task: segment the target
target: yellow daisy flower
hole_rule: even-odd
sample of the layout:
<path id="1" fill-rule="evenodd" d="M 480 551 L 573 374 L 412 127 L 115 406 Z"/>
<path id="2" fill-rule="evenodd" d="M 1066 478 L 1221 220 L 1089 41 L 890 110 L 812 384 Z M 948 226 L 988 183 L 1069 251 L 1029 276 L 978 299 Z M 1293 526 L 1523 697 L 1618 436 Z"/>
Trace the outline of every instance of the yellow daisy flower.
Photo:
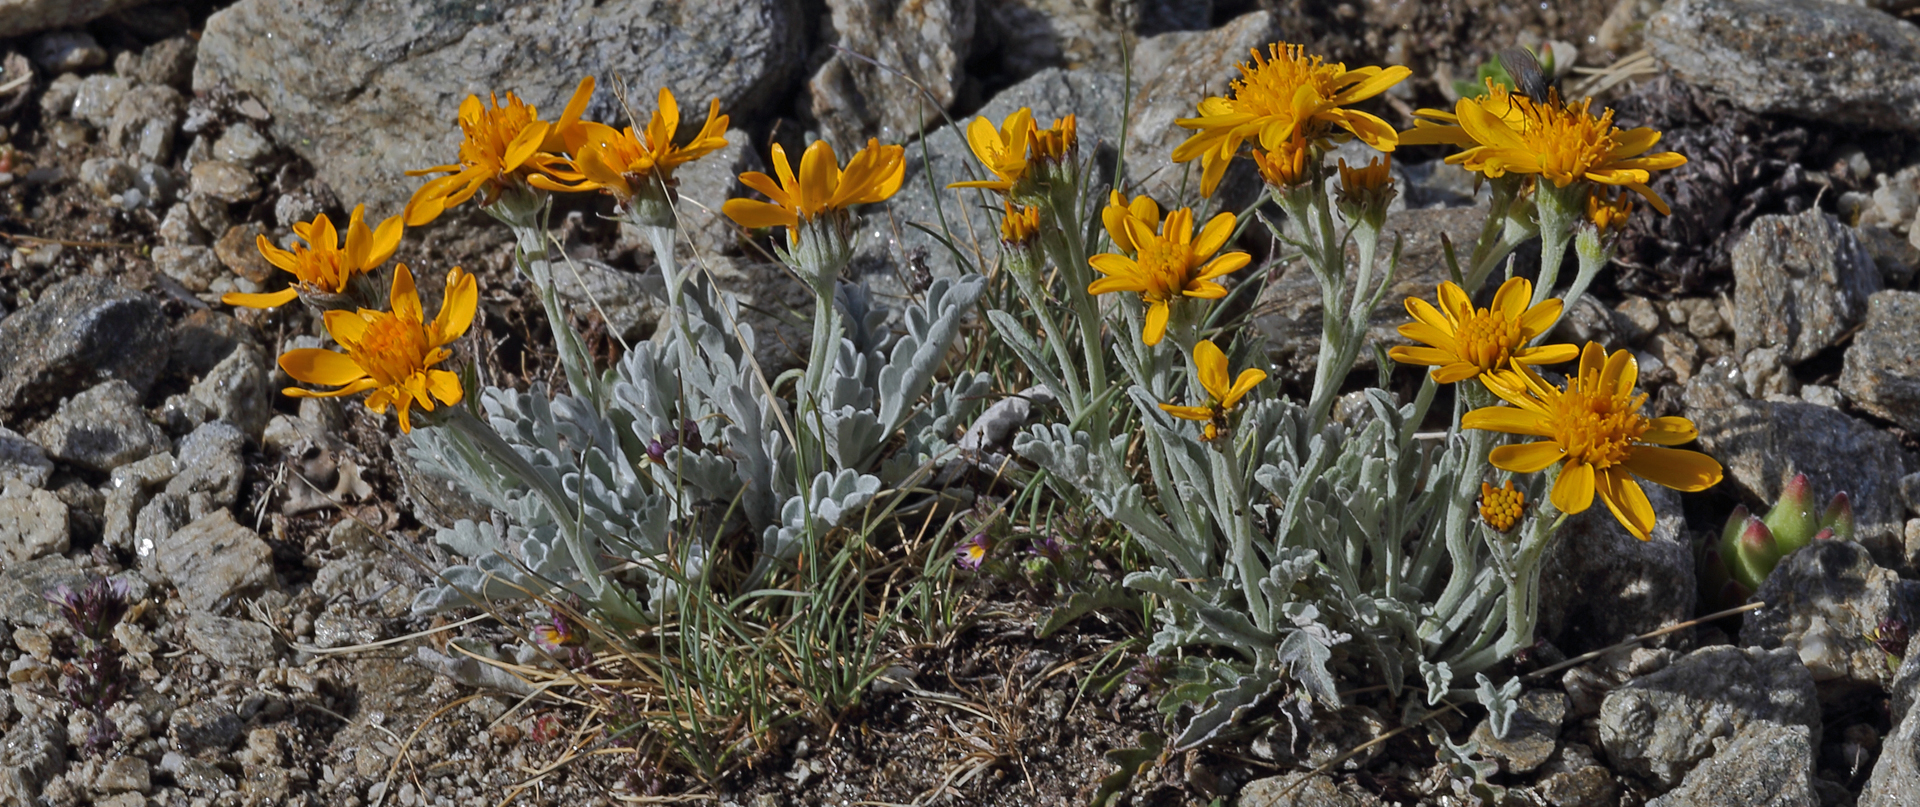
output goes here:
<path id="1" fill-rule="evenodd" d="M 1433 377 L 1437 383 L 1455 383 L 1506 369 L 1510 361 L 1516 364 L 1557 364 L 1579 356 L 1578 347 L 1564 344 L 1529 347 L 1529 343 L 1557 321 L 1563 308 L 1562 300 L 1550 298 L 1528 308 L 1533 286 L 1528 279 L 1515 277 L 1501 284 L 1490 308 L 1475 308 L 1462 288 L 1449 280 L 1438 286 L 1439 309 L 1417 297 L 1409 297 L 1404 304 L 1415 321 L 1399 326 L 1399 334 L 1427 346 L 1395 346 L 1388 352 L 1391 359 L 1401 363 L 1434 366 Z"/>
<path id="2" fill-rule="evenodd" d="M 292 229 L 307 245 L 294 244 L 290 251 L 276 248 L 263 234 L 256 237 L 256 247 L 271 264 L 297 277 L 297 285 L 278 292 L 259 294 L 231 292 L 221 297 L 224 304 L 255 308 L 274 308 L 296 299 L 300 288 L 331 294 L 345 294 L 354 276 L 371 271 L 391 257 L 401 240 L 403 228 L 400 216 L 389 217 L 372 231 L 363 223 L 364 205 L 359 205 L 351 212 L 343 247 L 336 229 L 325 214 L 318 215 L 313 221 L 295 223 Z"/>
<path id="3" fill-rule="evenodd" d="M 402 432 L 410 431 L 410 407 L 417 402 L 425 411 L 434 411 L 434 398 L 447 405 L 459 404 L 463 396 L 460 379 L 452 372 L 430 368 L 452 355 L 445 346 L 466 332 L 473 322 L 477 304 L 477 283 L 457 266 L 448 273 L 446 291 L 438 317 L 426 323 L 411 271 L 403 264 L 397 267 L 391 290 L 392 311 L 327 311 L 324 322 L 331 337 L 345 349 L 345 353 L 316 348 L 294 349 L 280 356 L 279 364 L 292 378 L 305 383 L 338 386 L 335 390 L 315 391 L 291 386 L 282 392 L 290 397 L 339 397 L 373 389 L 365 404 L 374 413 L 384 413 L 389 405 L 396 405 Z"/>
<path id="4" fill-rule="evenodd" d="M 1129 202 L 1120 191 L 1112 190 L 1109 203 L 1102 211 L 1102 221 L 1117 250 L 1129 254 L 1137 253 L 1138 248 L 1133 241 L 1126 223 L 1129 218 L 1140 221 L 1150 230 L 1158 232 L 1160 224 L 1160 212 L 1156 203 L 1146 195 L 1136 196 Z"/>
<path id="5" fill-rule="evenodd" d="M 631 200 L 651 177 L 658 177 L 663 185 L 671 186 L 673 169 L 726 146 L 724 135 L 730 122 L 729 116 L 719 114 L 719 99 L 710 102 L 707 119 L 699 132 L 685 145 L 675 146 L 674 140 L 680 120 L 680 113 L 674 95 L 663 87 L 658 93 L 658 103 L 643 133 L 631 127 L 620 130 L 600 123 L 588 122 L 580 124 L 581 142 L 568 150 L 574 155 L 572 163 L 583 180 L 572 186 L 540 174 L 529 177 L 530 184 L 548 190 L 563 191 L 606 190 L 623 204 Z"/>
<path id="6" fill-rule="evenodd" d="M 1173 151 L 1172 160 L 1185 163 L 1199 157 L 1203 163 L 1202 194 L 1211 196 L 1240 145 L 1251 139 L 1259 148 L 1275 153 L 1297 130 L 1308 141 L 1319 145 L 1342 130 L 1382 151 L 1393 151 L 1398 137 L 1394 129 L 1374 115 L 1344 108 L 1379 94 L 1411 75 L 1411 69 L 1402 66 L 1347 69 L 1343 63 L 1327 64 L 1318 56 L 1307 57 L 1301 45 L 1273 45 L 1266 57 L 1254 50 L 1252 62 L 1236 65 L 1243 76 L 1231 84 L 1231 98 L 1211 96 L 1198 104 L 1198 117 L 1176 120 L 1178 126 L 1197 131 Z"/>
<path id="7" fill-rule="evenodd" d="M 1485 377 L 1486 386 L 1511 405 L 1480 408 L 1464 415 L 1463 427 L 1545 438 L 1541 441 L 1493 448 L 1488 459 L 1493 466 L 1517 473 L 1536 473 L 1558 462 L 1564 462 L 1549 499 L 1564 513 L 1577 514 L 1589 508 L 1596 492 L 1624 527 L 1641 540 L 1649 540 L 1656 518 L 1637 477 L 1681 491 L 1701 491 L 1722 480 L 1723 466 L 1703 453 L 1665 447 L 1687 443 L 1698 437 L 1694 424 L 1682 417 L 1647 418 L 1640 413 L 1647 395 L 1634 393 L 1638 365 L 1627 349 L 1609 353 L 1592 341 L 1582 350 L 1578 372 L 1567 379 L 1564 388 L 1556 388 L 1526 367 Z"/>
<path id="8" fill-rule="evenodd" d="M 1210 398 L 1205 406 L 1181 406 L 1164 403 L 1158 404 L 1162 410 L 1177 418 L 1206 422 L 1202 435 L 1203 440 L 1212 441 L 1228 428 L 1227 417 L 1246 394 L 1267 378 L 1267 373 L 1259 369 L 1245 369 L 1230 382 L 1228 361 L 1224 353 L 1211 340 L 1203 340 L 1195 345 L 1192 355 L 1198 379 Z"/>
<path id="9" fill-rule="evenodd" d="M 446 208 L 457 206 L 484 189 L 482 205 L 491 203 L 508 184 L 527 181 L 529 177 L 542 174 L 575 182 L 581 177 L 567 168 L 563 155 L 570 142 L 583 142 L 586 134 L 580 119 L 595 87 L 592 76 L 581 80 L 558 122 L 539 121 L 536 108 L 526 104 L 513 93 L 507 93 L 504 106 L 497 95 L 484 105 L 477 95 L 470 95 L 460 106 L 458 120 L 465 137 L 459 148 L 457 163 L 406 172 L 410 176 L 448 174 L 429 181 L 417 189 L 406 207 L 405 220 L 408 226 L 419 226 L 435 220 Z"/>
<path id="10" fill-rule="evenodd" d="M 1142 337 L 1145 344 L 1156 345 L 1165 334 L 1172 301 L 1184 297 L 1216 299 L 1226 296 L 1226 289 L 1213 280 L 1246 266 L 1251 257 L 1241 251 L 1215 256 L 1235 230 L 1236 217 L 1231 213 L 1220 213 L 1207 222 L 1196 238 L 1193 232 L 1193 211 L 1184 208 L 1169 213 L 1159 234 L 1143 220 L 1128 215 L 1124 220 L 1128 241 L 1136 248 L 1136 258 L 1107 252 L 1090 257 L 1089 264 L 1106 276 L 1088 285 L 1091 295 L 1120 291 L 1139 292 L 1148 306 Z"/>
<path id="11" fill-rule="evenodd" d="M 826 212 L 885 200 L 897 192 L 904 178 L 904 146 L 895 145 L 881 146 L 876 139 L 870 139 L 868 145 L 849 160 L 843 172 L 831 146 L 824 141 L 814 141 L 803 154 L 799 173 L 796 177 L 780 144 L 772 145 L 772 163 L 779 177 L 778 182 L 762 172 L 750 172 L 740 175 L 741 183 L 766 195 L 772 202 L 743 199 L 730 199 L 723 205 L 723 213 L 748 229 L 777 226 L 787 227 L 794 242 L 798 243 L 800 221 L 811 220 Z"/>
<path id="12" fill-rule="evenodd" d="M 1537 103 L 1523 96 L 1508 96 L 1510 108 L 1466 98 L 1457 103 L 1455 114 L 1461 134 L 1472 142 L 1466 149 L 1445 159 L 1495 179 L 1508 173 L 1537 175 L 1563 188 L 1576 181 L 1623 187 L 1638 193 L 1663 215 L 1671 212 L 1665 202 L 1648 187 L 1652 171 L 1677 168 L 1687 163 L 1685 156 L 1672 152 L 1648 154 L 1661 138 L 1661 132 L 1643 127 L 1623 131 L 1614 126 L 1611 108 L 1595 118 L 1590 112 L 1591 99 L 1562 104 L 1551 91 L 1548 103 Z"/>
<path id="13" fill-rule="evenodd" d="M 1524 492 L 1515 489 L 1513 482 L 1510 478 L 1502 488 L 1495 488 L 1490 484 L 1483 481 L 1481 500 L 1479 510 L 1483 520 L 1497 532 L 1507 532 L 1516 524 L 1524 512 L 1525 498 Z"/>
<path id="14" fill-rule="evenodd" d="M 1035 130 L 1031 109 L 1023 107 L 1004 119 L 997 130 L 986 117 L 976 117 L 967 130 L 968 143 L 975 156 L 996 178 L 992 180 L 970 181 L 950 183 L 947 188 L 982 188 L 1006 194 L 1026 176 L 1028 168 L 1028 148 Z"/>

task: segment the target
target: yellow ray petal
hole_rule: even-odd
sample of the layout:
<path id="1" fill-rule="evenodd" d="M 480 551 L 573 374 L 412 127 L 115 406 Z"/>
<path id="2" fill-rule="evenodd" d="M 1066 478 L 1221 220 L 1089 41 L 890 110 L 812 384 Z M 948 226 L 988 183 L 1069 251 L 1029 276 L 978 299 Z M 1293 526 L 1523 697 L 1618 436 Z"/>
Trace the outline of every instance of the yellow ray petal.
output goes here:
<path id="1" fill-rule="evenodd" d="M 1542 437 L 1554 437 L 1551 420 L 1535 412 L 1515 407 L 1494 406 L 1479 408 L 1465 414 L 1462 418 L 1463 428 Z"/>
<path id="2" fill-rule="evenodd" d="M 1643 489 L 1623 470 L 1616 467 L 1599 473 L 1597 481 L 1600 496 L 1617 520 L 1635 537 L 1642 541 L 1649 541 L 1656 519 L 1651 504 Z"/>
<path id="3" fill-rule="evenodd" d="M 1636 446 L 1622 466 L 1634 474 L 1658 484 L 1681 491 L 1694 492 L 1704 490 L 1720 482 L 1723 476 L 1723 468 L 1716 460 L 1700 452 L 1654 446 Z"/>
<path id="4" fill-rule="evenodd" d="M 1496 467 L 1518 473 L 1534 473 L 1546 468 L 1563 457 L 1564 453 L 1557 445 L 1551 442 L 1542 441 L 1530 443 L 1495 447 L 1489 454 L 1489 462 Z"/>
<path id="5" fill-rule="evenodd" d="M 1561 472 L 1552 489 L 1550 498 L 1555 507 L 1568 514 L 1576 514 L 1584 511 L 1590 507 L 1595 489 L 1595 470 L 1591 464 L 1570 462 L 1562 466 Z"/>
<path id="6" fill-rule="evenodd" d="M 1698 429 L 1688 418 L 1674 416 L 1656 418 L 1651 421 L 1648 430 L 1639 437 L 1644 442 L 1667 446 L 1679 445 L 1690 442 L 1698 437 Z"/>
<path id="7" fill-rule="evenodd" d="M 1230 387 L 1227 357 L 1211 340 L 1202 340 L 1196 344 L 1193 350 L 1193 360 L 1197 377 L 1203 388 L 1217 401 L 1223 401 Z"/>
<path id="8" fill-rule="evenodd" d="M 357 380 L 368 377 L 366 371 L 345 354 L 318 348 L 301 348 L 288 351 L 280 356 L 279 365 L 290 377 L 306 383 L 334 386 L 348 385 Z"/>
<path id="9" fill-rule="evenodd" d="M 224 294 L 221 299 L 222 304 L 245 307 L 263 309 L 274 308 L 296 299 L 298 295 L 296 289 L 288 288 L 277 292 L 258 294 L 231 292 Z"/>

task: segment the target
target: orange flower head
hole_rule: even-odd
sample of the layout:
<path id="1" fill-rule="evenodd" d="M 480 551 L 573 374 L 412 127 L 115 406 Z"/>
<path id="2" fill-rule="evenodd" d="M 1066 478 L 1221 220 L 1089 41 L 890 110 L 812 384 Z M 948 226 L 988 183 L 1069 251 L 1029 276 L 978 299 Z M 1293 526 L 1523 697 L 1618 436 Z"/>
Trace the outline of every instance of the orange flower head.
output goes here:
<path id="1" fill-rule="evenodd" d="M 461 104 L 458 120 L 464 136 L 456 163 L 405 172 L 411 177 L 445 173 L 418 188 L 406 207 L 405 220 L 408 226 L 420 226 L 434 220 L 448 208 L 460 205 L 483 190 L 482 205 L 489 204 L 509 185 L 528 182 L 530 177 L 546 174 L 549 178 L 578 182 L 582 177 L 570 170 L 562 153 L 571 141 L 584 141 L 584 126 L 580 120 L 595 86 L 591 76 L 581 80 L 558 122 L 539 121 L 536 109 L 509 92 L 503 104 L 496 94 L 486 104 L 476 95 L 471 95 Z"/>
<path id="2" fill-rule="evenodd" d="M 603 124 L 588 122 L 580 124 L 580 143 L 569 150 L 575 155 L 572 162 L 582 180 L 571 185 L 537 173 L 529 178 L 530 184 L 544 189 L 562 191 L 605 190 L 625 205 L 657 178 L 662 187 L 673 187 L 673 169 L 724 147 L 729 116 L 719 114 L 719 99 L 712 99 L 703 128 L 685 145 L 674 144 L 681 115 L 672 92 L 663 87 L 658 94 L 657 105 L 644 132 L 628 127 L 621 131 Z"/>
<path id="3" fill-rule="evenodd" d="M 1412 74 L 1405 66 L 1347 69 L 1343 63 L 1327 64 L 1318 56 L 1306 56 L 1303 46 L 1275 44 L 1265 56 L 1254 50 L 1252 61 L 1237 65 L 1242 77 L 1231 82 L 1230 97 L 1210 97 L 1199 103 L 1197 117 L 1177 120 L 1175 124 L 1196 132 L 1173 151 L 1174 162 L 1203 161 L 1202 194 L 1211 196 L 1242 143 L 1250 141 L 1267 152 L 1275 153 L 1297 133 L 1308 142 L 1323 148 L 1332 140 L 1353 136 L 1382 151 L 1393 151 L 1398 137 L 1394 129 L 1376 116 L 1345 107 L 1378 95 Z"/>
<path id="4" fill-rule="evenodd" d="M 1246 253 L 1234 252 L 1215 256 L 1235 231 L 1236 217 L 1231 213 L 1221 213 L 1210 219 L 1195 237 L 1192 210 L 1184 208 L 1169 213 L 1158 234 L 1145 222 L 1130 215 L 1123 218 L 1128 240 L 1136 250 L 1134 258 L 1109 252 L 1090 257 L 1089 264 L 1106 276 L 1089 284 L 1088 291 L 1093 294 L 1121 291 L 1138 292 L 1148 307 L 1142 337 L 1145 344 L 1155 345 L 1164 337 L 1170 314 L 1170 304 L 1183 297 L 1219 299 L 1228 293 L 1215 279 L 1244 267 L 1251 259 Z"/>
<path id="5" fill-rule="evenodd" d="M 403 228 L 400 216 L 389 217 L 371 231 L 364 222 L 364 204 L 352 210 L 343 244 L 334 226 L 324 213 L 312 221 L 293 224 L 294 234 L 308 244 L 294 244 L 289 251 L 277 248 L 263 235 L 256 236 L 256 247 L 271 264 L 296 276 L 296 285 L 278 292 L 258 294 L 232 292 L 222 296 L 222 303 L 253 308 L 271 308 L 293 301 L 302 288 L 326 294 L 344 294 L 355 277 L 369 272 L 391 257 L 401 240 Z"/>
<path id="6" fill-rule="evenodd" d="M 831 212 L 844 210 L 856 204 L 867 204 L 886 200 L 897 192 L 904 178 L 904 146 L 882 145 L 872 138 L 866 147 L 853 156 L 842 171 L 832 147 L 822 139 L 810 144 L 803 155 L 798 176 L 792 171 L 783 147 L 776 143 L 771 148 L 772 163 L 779 177 L 778 182 L 761 171 L 740 174 L 741 183 L 766 195 L 772 202 L 743 199 L 727 200 L 722 211 L 740 225 L 750 229 L 777 226 L 788 227 L 791 239 L 797 244 L 800 224 Z"/>
<path id="7" fill-rule="evenodd" d="M 458 404 L 464 396 L 460 381 L 454 373 L 433 368 L 452 354 L 445 346 L 466 332 L 471 325 L 477 306 L 477 283 L 458 267 L 450 270 L 441 310 L 433 321 L 426 322 L 411 272 L 402 264 L 396 270 L 390 297 L 393 310 L 328 311 L 324 320 L 328 332 L 346 353 L 316 348 L 294 349 L 280 356 L 279 366 L 299 382 L 340 387 L 333 390 L 315 391 L 293 386 L 282 391 L 292 397 L 337 397 L 372 390 L 364 405 L 374 413 L 384 413 L 389 405 L 397 407 L 402 432 L 410 432 L 410 407 L 417 402 L 426 412 L 435 410 L 434 399 L 446 405 Z"/>
<path id="8" fill-rule="evenodd" d="M 1504 282 L 1496 293 L 1491 308 L 1475 308 L 1461 287 L 1449 281 L 1441 283 L 1438 290 L 1439 309 L 1417 297 L 1407 298 L 1405 305 L 1414 321 L 1398 327 L 1400 334 L 1425 346 L 1396 346 L 1389 350 L 1390 359 L 1402 363 L 1435 366 L 1432 375 L 1437 383 L 1455 383 L 1506 369 L 1511 364 L 1558 364 L 1580 355 L 1575 345 L 1529 346 L 1532 341 L 1559 319 L 1564 303 L 1558 299 L 1548 299 L 1529 307 L 1533 287 L 1528 279 L 1515 277 Z"/>
<path id="9" fill-rule="evenodd" d="M 1611 108 L 1596 117 L 1590 110 L 1592 101 L 1561 102 L 1556 91 L 1550 90 L 1547 102 L 1537 102 L 1525 96 L 1495 92 L 1477 99 L 1461 98 L 1451 116 L 1434 110 L 1420 110 L 1415 130 L 1403 134 L 1402 143 L 1449 143 L 1466 147 L 1445 160 L 1495 179 L 1510 173 L 1535 176 L 1563 188 L 1576 181 L 1622 187 L 1639 194 L 1663 215 L 1671 212 L 1665 202 L 1648 187 L 1653 171 L 1677 168 L 1686 164 L 1686 157 L 1674 152 L 1649 153 L 1661 138 L 1661 133 L 1650 128 L 1616 129 Z"/>
<path id="10" fill-rule="evenodd" d="M 1483 520 L 1497 532 L 1507 532 L 1516 524 L 1524 512 L 1525 500 L 1524 492 L 1515 489 L 1513 482 L 1510 478 L 1502 488 L 1494 488 L 1490 483 L 1482 482 L 1482 494 L 1479 509 Z"/>
<path id="11" fill-rule="evenodd" d="M 1465 414 L 1462 427 L 1540 437 L 1539 441 L 1493 448 L 1488 459 L 1493 466 L 1517 473 L 1533 473 L 1563 463 L 1549 498 L 1556 508 L 1571 515 L 1586 511 L 1597 493 L 1622 525 L 1640 540 L 1649 540 L 1656 516 L 1636 477 L 1682 491 L 1701 491 L 1718 483 L 1724 474 L 1720 463 L 1696 451 L 1670 448 L 1696 439 L 1698 430 L 1684 417 L 1647 418 L 1641 411 L 1647 395 L 1635 392 L 1638 365 L 1629 350 L 1610 353 L 1591 341 L 1582 351 L 1578 371 L 1560 387 L 1552 386 L 1526 366 L 1484 377 L 1487 387 L 1512 406 L 1485 407 Z"/>
<path id="12" fill-rule="evenodd" d="M 1633 209 L 1632 198 L 1623 193 L 1603 192 L 1596 190 L 1588 195 L 1586 208 L 1587 218 L 1601 234 L 1619 231 L 1625 228 Z"/>
<path id="13" fill-rule="evenodd" d="M 976 117 L 967 130 L 968 143 L 976 158 L 994 175 L 994 179 L 949 183 L 949 189 L 978 188 L 1008 194 L 1027 177 L 1029 169 L 1029 145 L 1034 138 L 1036 128 L 1029 108 L 1023 107 L 1008 116 L 997 129 L 986 117 Z"/>
<path id="14" fill-rule="evenodd" d="M 1039 235 L 1039 208 L 1034 206 L 1020 207 L 1008 201 L 1005 206 L 1005 213 L 1002 220 L 1001 229 L 1002 243 L 1014 246 L 1022 246 L 1032 243 Z"/>
<path id="15" fill-rule="evenodd" d="M 1300 131 L 1296 131 L 1294 135 L 1281 143 L 1274 151 L 1258 148 L 1252 149 L 1252 157 L 1260 175 L 1268 186 L 1283 190 L 1301 187 L 1313 182 L 1317 178 L 1314 171 L 1315 163 L 1310 159 L 1312 149 Z"/>
<path id="16" fill-rule="evenodd" d="M 1031 159 L 1045 164 L 1056 165 L 1066 162 L 1077 150 L 1077 121 L 1074 115 L 1070 114 L 1057 120 L 1051 128 L 1034 130 L 1029 145 Z"/>

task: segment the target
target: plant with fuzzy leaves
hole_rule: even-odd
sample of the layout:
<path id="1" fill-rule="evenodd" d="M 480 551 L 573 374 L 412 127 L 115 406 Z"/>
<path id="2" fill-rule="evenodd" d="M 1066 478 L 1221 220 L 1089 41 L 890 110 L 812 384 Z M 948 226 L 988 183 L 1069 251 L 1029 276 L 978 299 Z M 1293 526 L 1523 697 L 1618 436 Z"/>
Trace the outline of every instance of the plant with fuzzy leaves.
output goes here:
<path id="1" fill-rule="evenodd" d="M 1717 539 L 1701 543 L 1699 569 L 1701 591 L 1714 611 L 1737 606 L 1755 594 L 1781 560 L 1811 542 L 1825 540 L 1855 540 L 1855 518 L 1847 492 L 1836 492 L 1824 509 L 1816 511 L 1809 480 L 1804 474 L 1796 474 L 1764 517 L 1753 516 L 1744 505 L 1737 506 Z"/>

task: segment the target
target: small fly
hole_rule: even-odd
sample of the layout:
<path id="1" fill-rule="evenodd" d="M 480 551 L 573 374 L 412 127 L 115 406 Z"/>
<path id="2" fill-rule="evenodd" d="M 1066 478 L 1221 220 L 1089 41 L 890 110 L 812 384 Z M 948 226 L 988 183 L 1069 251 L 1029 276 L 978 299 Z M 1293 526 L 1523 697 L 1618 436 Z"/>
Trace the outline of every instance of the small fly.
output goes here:
<path id="1" fill-rule="evenodd" d="M 1499 61 L 1514 82 L 1514 89 L 1537 103 L 1547 103 L 1549 95 L 1549 82 L 1538 60 L 1532 52 L 1525 48 L 1516 46 L 1502 49 L 1497 53 Z"/>

